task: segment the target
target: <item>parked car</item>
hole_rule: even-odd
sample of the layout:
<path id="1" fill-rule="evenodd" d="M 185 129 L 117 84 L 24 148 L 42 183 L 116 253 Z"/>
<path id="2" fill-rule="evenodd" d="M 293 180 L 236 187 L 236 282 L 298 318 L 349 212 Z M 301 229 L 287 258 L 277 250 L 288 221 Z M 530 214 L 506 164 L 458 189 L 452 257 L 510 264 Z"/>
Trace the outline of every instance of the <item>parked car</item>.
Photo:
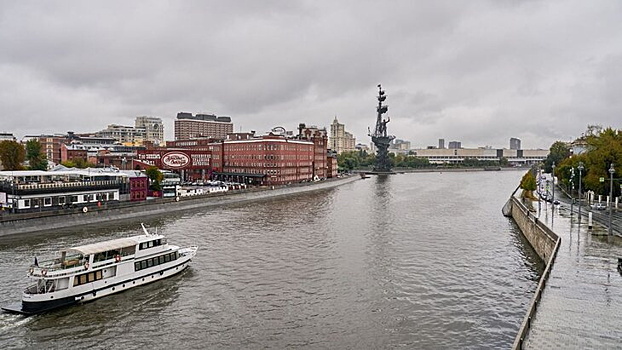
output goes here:
<path id="1" fill-rule="evenodd" d="M 592 208 L 596 210 L 604 210 L 608 207 L 605 204 L 601 203 L 596 203 L 592 205 Z"/>

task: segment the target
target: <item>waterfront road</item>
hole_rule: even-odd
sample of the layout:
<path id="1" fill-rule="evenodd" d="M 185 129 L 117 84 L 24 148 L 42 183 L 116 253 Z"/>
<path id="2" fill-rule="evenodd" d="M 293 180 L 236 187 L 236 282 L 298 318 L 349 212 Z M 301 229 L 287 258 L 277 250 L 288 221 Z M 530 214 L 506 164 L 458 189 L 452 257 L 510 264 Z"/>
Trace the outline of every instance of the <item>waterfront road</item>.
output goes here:
<path id="1" fill-rule="evenodd" d="M 525 349 L 622 349 L 622 275 L 617 271 L 618 257 L 622 258 L 622 240 L 619 230 L 612 236 L 608 236 L 606 227 L 600 223 L 608 223 L 608 216 L 594 213 L 594 229 L 588 229 L 586 214 L 588 208 L 582 207 L 583 220 L 579 222 L 577 213 L 578 209 L 575 205 L 571 213 L 569 202 L 563 202 L 554 209 L 546 202 L 535 203 L 535 215 L 561 237 L 561 244 L 548 281 L 524 345 Z"/>

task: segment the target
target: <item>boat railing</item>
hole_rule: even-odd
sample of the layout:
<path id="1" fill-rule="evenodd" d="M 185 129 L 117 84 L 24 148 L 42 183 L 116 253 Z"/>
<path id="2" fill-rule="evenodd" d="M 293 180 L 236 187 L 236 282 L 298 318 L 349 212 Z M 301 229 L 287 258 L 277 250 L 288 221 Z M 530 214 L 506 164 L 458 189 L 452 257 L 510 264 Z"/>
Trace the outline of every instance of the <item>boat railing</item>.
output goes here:
<path id="1" fill-rule="evenodd" d="M 25 288 L 24 293 L 27 294 L 40 294 L 51 293 L 55 291 L 55 283 L 54 283 L 50 281 L 47 283 L 43 284 L 41 283 L 29 285 L 29 286 Z"/>
<path id="2" fill-rule="evenodd" d="M 57 259 L 42 261 L 35 265 L 31 265 L 29 272 L 34 276 L 47 276 L 49 272 L 54 272 L 54 276 L 68 275 L 75 272 L 75 268 L 79 267 L 83 267 L 88 260 L 84 258 L 74 258 L 76 259 L 61 260 Z M 58 271 L 67 270 L 71 269 L 73 271 L 60 274 L 55 273 Z"/>
<path id="3" fill-rule="evenodd" d="M 37 284 L 32 284 L 25 288 L 24 293 L 27 294 L 38 294 L 38 291 Z"/>

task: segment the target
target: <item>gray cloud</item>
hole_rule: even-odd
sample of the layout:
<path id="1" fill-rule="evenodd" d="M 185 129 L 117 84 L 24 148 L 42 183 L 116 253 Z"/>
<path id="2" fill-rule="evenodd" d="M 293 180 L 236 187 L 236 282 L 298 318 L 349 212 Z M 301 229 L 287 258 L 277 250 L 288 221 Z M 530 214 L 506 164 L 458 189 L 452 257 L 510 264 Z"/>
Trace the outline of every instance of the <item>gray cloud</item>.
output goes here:
<path id="1" fill-rule="evenodd" d="M 445 1 L 337 1 L 238 1 L 130 2 L 0 1 L 0 131 L 12 132 L 18 135 L 72 131 L 85 132 L 103 129 L 108 123 L 132 124 L 136 116 L 147 115 L 163 117 L 168 137 L 172 137 L 174 117 L 178 111 L 207 112 L 232 116 L 236 129 L 264 131 L 278 124 L 293 130 L 299 122 L 328 127 L 336 115 L 361 142 L 368 143 L 367 128 L 375 123 L 376 85 L 382 82 L 389 96 L 390 132 L 418 147 L 437 144 L 437 139 L 461 140 L 466 147 L 484 146 L 507 147 L 510 137 L 520 137 L 527 148 L 547 148 L 556 140 L 569 140 L 581 134 L 589 123 L 619 128 L 622 103 L 616 95 L 622 86 L 622 40 L 621 3 L 614 1 L 490 1 Z"/>

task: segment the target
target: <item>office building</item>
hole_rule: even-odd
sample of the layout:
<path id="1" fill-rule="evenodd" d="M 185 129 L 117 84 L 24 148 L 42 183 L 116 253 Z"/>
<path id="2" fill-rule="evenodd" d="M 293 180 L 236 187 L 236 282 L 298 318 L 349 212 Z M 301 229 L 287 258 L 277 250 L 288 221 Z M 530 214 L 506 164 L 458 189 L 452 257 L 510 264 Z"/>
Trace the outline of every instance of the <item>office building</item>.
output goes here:
<path id="1" fill-rule="evenodd" d="M 181 112 L 177 114 L 177 118 L 174 125 L 175 129 L 175 140 L 185 140 L 199 138 L 208 138 L 224 140 L 229 133 L 233 133 L 233 125 L 229 116 L 219 116 L 203 114 L 192 115 L 191 113 Z"/>
<path id="2" fill-rule="evenodd" d="M 461 143 L 460 141 L 450 141 L 448 145 L 448 148 L 451 149 L 458 149 L 462 148 Z"/>
<path id="3" fill-rule="evenodd" d="M 348 151 L 352 151 L 356 150 L 356 140 L 353 135 L 345 130 L 345 124 L 339 123 L 336 116 L 333 122 L 330 127 L 329 148 L 334 151 L 338 154 Z"/>

